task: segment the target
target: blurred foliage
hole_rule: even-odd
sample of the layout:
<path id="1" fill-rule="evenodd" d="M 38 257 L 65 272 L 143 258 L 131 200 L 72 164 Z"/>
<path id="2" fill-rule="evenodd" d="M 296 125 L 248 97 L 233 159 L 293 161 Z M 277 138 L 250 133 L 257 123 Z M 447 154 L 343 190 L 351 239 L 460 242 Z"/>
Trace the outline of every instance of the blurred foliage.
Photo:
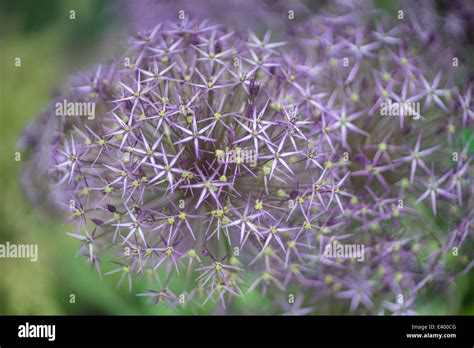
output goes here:
<path id="1" fill-rule="evenodd" d="M 47 106 L 55 90 L 65 85 L 70 74 L 110 55 L 110 51 L 117 49 L 108 39 L 112 32 L 119 37 L 123 29 L 120 20 L 107 11 L 108 0 L 59 1 L 11 0 L 0 3 L 0 21 L 4 27 L 0 45 L 0 162 L 0 222 L 0 243 L 39 244 L 39 260 L 31 263 L 28 259 L 0 259 L 0 314 L 27 315 L 52 314 L 194 314 L 188 309 L 173 312 L 166 304 L 155 306 L 151 305 L 150 300 L 134 295 L 147 289 L 146 279 L 134 284 L 133 290 L 129 293 L 126 281 L 120 289 L 115 289 L 119 274 L 101 280 L 96 271 L 90 268 L 84 257 L 75 257 L 80 243 L 65 234 L 75 228 L 41 215 L 26 199 L 19 182 L 22 163 L 15 160 L 17 142 L 26 124 Z M 471 279 L 464 277 L 458 280 L 448 302 L 428 294 L 417 310 L 424 314 L 460 314 L 474 313 L 474 280 L 471 272 Z M 243 300 L 234 301 L 231 311 L 236 314 L 265 314 L 270 311 L 272 304 L 269 299 L 255 291 Z M 209 304 L 198 313 L 207 314 L 214 312 L 213 305 Z M 171 288 L 181 288 L 181 279 L 171 279 Z M 72 8 L 76 11 L 76 20 L 69 19 L 69 12 Z M 21 67 L 14 67 L 15 57 L 21 57 Z M 342 304 L 337 304 L 334 313 L 345 311 Z M 380 1 L 382 5 L 392 7 L 392 1 Z M 75 303 L 70 303 L 70 294 L 75 294 Z M 247 284 L 251 283 L 255 276 L 248 275 Z"/>

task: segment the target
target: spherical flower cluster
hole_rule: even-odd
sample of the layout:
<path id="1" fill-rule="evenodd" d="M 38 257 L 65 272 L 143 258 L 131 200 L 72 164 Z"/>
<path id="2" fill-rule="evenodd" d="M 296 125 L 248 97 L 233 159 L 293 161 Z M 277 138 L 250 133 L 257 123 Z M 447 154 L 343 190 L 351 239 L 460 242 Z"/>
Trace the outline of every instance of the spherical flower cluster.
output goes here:
<path id="1" fill-rule="evenodd" d="M 292 43 L 272 42 L 270 32 L 261 37 L 253 33 L 233 32 L 207 22 L 185 20 L 162 23 L 129 39 L 124 56 L 74 80 L 72 87 L 56 100 L 95 104 L 95 118 L 54 116 L 54 102 L 45 118 L 54 123 L 54 133 L 48 137 L 49 175 L 54 181 L 53 190 L 77 228 L 67 234 L 81 242 L 81 252 L 100 272 L 111 257 L 117 266 L 106 274 L 120 273 L 119 284 L 126 280 L 131 290 L 135 277 L 150 277 L 150 291 L 142 294 L 170 304 L 199 306 L 211 301 L 226 309 L 234 299 L 258 290 L 274 299 L 275 313 L 333 313 L 335 302 L 342 302 L 345 313 L 411 313 L 414 302 L 425 289 L 443 287 L 471 269 L 473 228 L 472 129 L 474 118 L 470 84 L 463 81 L 463 64 L 455 65 L 448 49 L 441 52 L 409 20 L 390 28 L 382 20 L 374 26 L 360 24 L 356 16 L 334 18 L 318 17 L 294 28 Z M 171 277 L 187 278 L 178 288 L 171 288 Z M 290 293 L 297 301 L 286 301 Z"/>

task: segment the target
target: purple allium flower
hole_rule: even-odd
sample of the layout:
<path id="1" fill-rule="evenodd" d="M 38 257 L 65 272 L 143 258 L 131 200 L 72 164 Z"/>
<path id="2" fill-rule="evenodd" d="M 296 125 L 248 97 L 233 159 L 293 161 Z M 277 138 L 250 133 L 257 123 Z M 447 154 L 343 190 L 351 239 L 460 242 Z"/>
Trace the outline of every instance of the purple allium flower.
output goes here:
<path id="1" fill-rule="evenodd" d="M 339 17 L 317 16 L 292 28 L 297 39 L 289 45 L 271 40 L 270 32 L 262 38 L 253 33 L 233 32 L 207 21 L 184 20 L 164 22 L 131 38 L 123 56 L 99 67 L 90 75 L 85 75 L 59 98 L 81 103 L 95 103 L 96 118 L 56 117 L 52 106 L 46 122 L 55 123 L 54 134 L 40 150 L 49 157 L 51 188 L 76 225 L 76 231 L 68 233 L 81 242 L 81 252 L 101 272 L 103 262 L 113 255 L 118 266 L 106 274 L 120 273 L 119 285 L 126 279 L 131 290 L 135 278 L 154 274 L 147 293 L 140 294 L 168 304 L 197 306 L 213 301 L 223 308 L 252 291 L 260 291 L 279 303 L 295 290 L 297 301 L 280 306 L 276 313 L 331 313 L 331 304 L 343 300 L 345 313 L 411 313 L 420 290 L 443 283 L 472 269 L 473 205 L 472 157 L 473 127 L 470 83 L 454 86 L 454 77 L 463 78 L 463 68 L 450 66 L 451 55 L 439 55 L 434 43 L 421 50 L 426 40 L 413 19 L 391 26 L 384 21 L 368 26 L 356 12 Z M 171 288 L 171 277 L 185 278 L 181 288 Z M 442 259 L 450 253 L 457 257 L 449 267 Z M 470 131 L 467 143 L 461 143 L 461 130 Z"/>

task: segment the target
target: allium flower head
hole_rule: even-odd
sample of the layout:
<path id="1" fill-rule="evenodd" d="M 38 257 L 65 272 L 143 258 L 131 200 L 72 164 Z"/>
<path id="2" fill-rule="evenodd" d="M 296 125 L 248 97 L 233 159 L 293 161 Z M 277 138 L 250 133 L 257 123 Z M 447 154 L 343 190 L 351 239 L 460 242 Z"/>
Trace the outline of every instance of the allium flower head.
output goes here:
<path id="1" fill-rule="evenodd" d="M 54 190 L 77 228 L 69 234 L 81 243 L 81 251 L 101 273 L 103 256 L 112 254 L 117 266 L 110 273 L 119 273 L 132 290 L 133 279 L 151 274 L 162 277 L 145 295 L 177 306 L 183 293 L 187 304 L 200 305 L 212 301 L 226 308 L 233 299 L 257 290 L 286 300 L 290 288 L 299 290 L 297 305 L 283 305 L 275 312 L 329 312 L 330 301 L 347 301 L 346 310 L 354 313 L 407 312 L 421 289 L 467 271 L 473 266 L 467 242 L 472 243 L 473 234 L 472 134 L 462 144 L 460 130 L 473 125 L 470 85 L 457 87 L 452 81 L 462 71 L 449 66 L 450 56 L 431 51 L 410 21 L 390 29 L 384 21 L 371 28 L 354 15 L 339 20 L 317 17 L 293 29 L 299 40 L 289 49 L 285 43 L 273 41 L 270 31 L 262 36 L 249 32 L 233 32 L 209 22 L 188 20 L 164 22 L 129 39 L 124 56 L 97 67 L 92 75 L 80 75 L 60 100 L 95 103 L 96 119 L 56 117 L 55 135 L 47 149 L 50 157 L 49 177 L 55 180 Z M 357 258 L 328 254 L 328 245 L 335 250 L 346 245 L 364 246 Z M 392 102 L 407 105 L 406 111 L 384 116 L 383 107 Z M 170 288 L 170 276 L 190 278 L 182 288 Z M 456 246 L 460 256 L 451 264 L 443 263 L 443 258 Z"/>

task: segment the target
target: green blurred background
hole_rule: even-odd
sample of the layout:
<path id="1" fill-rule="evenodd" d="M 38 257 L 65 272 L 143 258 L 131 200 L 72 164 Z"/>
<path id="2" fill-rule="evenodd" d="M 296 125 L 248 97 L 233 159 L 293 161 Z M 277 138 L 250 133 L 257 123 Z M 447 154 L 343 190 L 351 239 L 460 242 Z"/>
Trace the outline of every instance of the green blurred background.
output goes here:
<path id="1" fill-rule="evenodd" d="M 0 259 L 0 314 L 192 314 L 188 308 L 176 313 L 166 305 L 152 306 L 149 300 L 134 295 L 147 288 L 145 282 L 135 282 L 133 291 L 129 292 L 126 285 L 116 290 L 117 276 L 105 277 L 102 281 L 83 257 L 75 257 L 80 243 L 65 234 L 73 228 L 40 214 L 27 200 L 20 186 L 19 179 L 22 162 L 15 161 L 18 140 L 26 124 L 47 106 L 55 90 L 67 85 L 69 75 L 94 63 L 104 61 L 117 47 L 116 43 L 128 32 L 124 19 L 119 16 L 120 11 L 110 12 L 110 2 L 103 0 L 62 1 L 58 0 L 39 1 L 13 0 L 0 3 L 0 64 L 1 68 L 0 99 L 0 188 L 0 243 L 39 244 L 39 262 L 31 262 L 27 259 Z M 444 297 L 431 297 L 416 310 L 423 314 L 474 314 L 474 302 L 473 275 L 458 280 L 447 302 Z M 271 311 L 271 301 L 255 292 L 243 302 L 234 303 L 232 312 L 242 314 L 264 314 Z M 213 306 L 209 305 L 198 313 L 204 314 L 214 312 Z M 14 62 L 17 57 L 21 58 L 21 67 L 15 67 Z M 392 2 L 380 1 L 381 6 L 393 6 Z M 71 9 L 75 11 L 75 20 L 69 19 Z M 70 303 L 70 294 L 75 294 L 75 303 Z"/>

